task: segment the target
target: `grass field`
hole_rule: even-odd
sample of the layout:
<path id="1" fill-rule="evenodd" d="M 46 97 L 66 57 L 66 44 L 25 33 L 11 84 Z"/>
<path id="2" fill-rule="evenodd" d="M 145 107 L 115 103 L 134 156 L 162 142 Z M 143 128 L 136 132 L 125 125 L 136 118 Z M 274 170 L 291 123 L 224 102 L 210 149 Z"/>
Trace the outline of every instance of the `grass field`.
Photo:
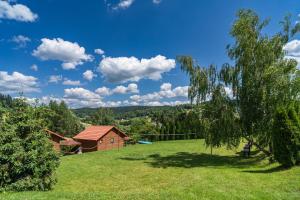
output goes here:
<path id="1" fill-rule="evenodd" d="M 57 172 L 58 181 L 53 190 L 48 192 L 34 192 L 4 193 L 0 194 L 0 199 L 29 199 L 44 200 L 55 199 L 69 199 L 84 200 L 93 199 L 97 200 L 102 199 L 175 199 L 181 200 L 186 199 L 260 199 L 300 199 L 300 166 L 287 170 L 280 170 L 277 164 L 269 165 L 260 153 L 248 159 L 241 158 L 236 152 L 223 149 L 216 149 L 210 156 L 210 150 L 205 148 L 202 140 L 189 140 L 185 141 L 157 142 L 152 145 L 140 145 L 130 146 L 122 149 L 103 152 L 97 152 L 71 156 L 61 157 L 61 164 Z"/>

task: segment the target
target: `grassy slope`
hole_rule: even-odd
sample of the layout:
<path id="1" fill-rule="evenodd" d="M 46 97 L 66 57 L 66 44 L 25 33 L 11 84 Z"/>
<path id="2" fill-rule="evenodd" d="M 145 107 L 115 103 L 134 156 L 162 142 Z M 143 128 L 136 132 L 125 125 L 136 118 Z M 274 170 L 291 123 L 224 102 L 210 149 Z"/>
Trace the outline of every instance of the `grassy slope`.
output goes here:
<path id="1" fill-rule="evenodd" d="M 259 155 L 249 159 L 241 159 L 235 152 L 222 149 L 214 150 L 214 156 L 209 156 L 209 150 L 206 150 L 201 140 L 193 141 L 183 141 L 159 142 L 152 145 L 140 145 L 130 146 L 123 149 L 103 152 L 96 152 L 87 154 L 64 157 L 62 159 L 61 165 L 57 172 L 58 182 L 53 191 L 47 192 L 36 192 L 8 193 L 0 194 L 0 199 L 77 199 L 176 199 L 180 200 L 185 199 L 260 199 L 299 199 L 300 195 L 300 168 L 296 167 L 292 169 L 283 171 L 277 170 L 277 164 L 268 165 L 266 161 Z"/>

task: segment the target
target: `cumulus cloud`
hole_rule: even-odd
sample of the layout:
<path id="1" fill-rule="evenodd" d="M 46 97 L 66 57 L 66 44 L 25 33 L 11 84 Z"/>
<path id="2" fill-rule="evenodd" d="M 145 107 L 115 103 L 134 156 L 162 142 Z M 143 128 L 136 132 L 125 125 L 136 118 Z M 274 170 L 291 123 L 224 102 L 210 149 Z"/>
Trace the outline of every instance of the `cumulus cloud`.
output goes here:
<path id="1" fill-rule="evenodd" d="M 64 97 L 66 98 L 68 98 L 73 99 L 71 98 L 80 99 L 85 99 L 89 100 L 94 99 L 98 100 L 101 99 L 101 96 L 93 92 L 83 88 L 77 87 L 78 88 L 74 88 L 66 89 L 64 90 L 65 94 Z"/>
<path id="2" fill-rule="evenodd" d="M 10 4 L 9 2 L 5 1 L 0 1 L 0 18 L 4 19 L 8 19 L 25 22 L 34 22 L 38 17 L 38 15 L 34 13 L 26 6 L 22 4 Z"/>
<path id="3" fill-rule="evenodd" d="M 32 76 L 27 76 L 23 74 L 18 72 L 13 72 L 12 74 L 8 74 L 10 73 L 4 71 L 0 71 L 0 92 L 5 93 L 16 93 L 25 92 L 23 93 L 37 92 L 39 91 L 38 84 L 38 79 Z"/>
<path id="4" fill-rule="evenodd" d="M 107 96 L 115 94 L 122 94 L 135 93 L 139 93 L 138 85 L 134 83 L 132 83 L 127 86 L 120 85 L 114 88 L 115 89 L 110 89 L 106 87 L 101 87 L 95 90 L 96 93 L 102 96 Z"/>
<path id="5" fill-rule="evenodd" d="M 163 56 L 159 55 L 149 59 L 144 59 L 144 58 L 140 60 L 135 57 L 119 57 L 115 58 L 109 57 L 104 58 L 100 63 L 98 69 L 107 80 L 111 82 L 119 82 L 138 81 L 141 79 L 145 79 L 158 80 L 162 78 L 162 74 L 169 71 L 174 68 L 176 64 L 174 59 L 168 59 Z"/>
<path id="6" fill-rule="evenodd" d="M 26 44 L 31 41 L 31 39 L 27 37 L 22 35 L 17 35 L 19 36 L 12 36 L 14 37 L 10 40 L 18 45 L 17 46 L 16 48 L 24 48 L 28 45 Z"/>
<path id="7" fill-rule="evenodd" d="M 150 102 L 154 102 L 159 101 L 166 98 L 168 99 L 171 98 L 182 97 L 187 98 L 188 96 L 188 86 L 184 86 L 182 87 L 180 86 L 173 89 L 172 90 L 172 85 L 169 83 L 165 83 L 161 85 L 160 90 L 159 92 L 155 92 L 143 95 L 133 95 L 129 98 L 133 101 L 146 104 L 146 105 Z"/>
<path id="8" fill-rule="evenodd" d="M 78 80 L 75 81 L 65 78 L 62 84 L 64 85 L 77 86 L 81 85 L 81 82 Z"/>
<path id="9" fill-rule="evenodd" d="M 105 51 L 101 49 L 95 49 L 94 52 L 95 53 L 99 55 L 101 55 L 105 54 Z"/>
<path id="10" fill-rule="evenodd" d="M 300 70 L 300 40 L 293 40 L 289 42 L 284 46 L 283 50 L 286 51 L 286 58 L 291 59 L 293 59 L 297 61 L 298 62 L 298 66 L 297 66 Z"/>
<path id="11" fill-rule="evenodd" d="M 130 84 L 126 87 L 127 86 L 121 86 L 123 85 L 118 86 L 112 90 L 112 93 L 119 94 L 134 93 L 139 93 L 138 86 L 137 84 L 132 83 Z"/>
<path id="12" fill-rule="evenodd" d="M 84 62 L 91 61 L 93 56 L 86 54 L 85 49 L 86 48 L 79 46 L 79 43 L 66 41 L 60 38 L 48 39 L 49 38 L 44 38 L 40 40 L 42 43 L 33 51 L 32 55 L 39 58 L 42 60 L 57 60 L 63 62 L 62 65 L 63 69 L 67 70 L 71 69 L 75 69 L 77 65 L 82 65 Z"/>
<path id="13" fill-rule="evenodd" d="M 106 105 L 102 102 L 102 98 L 100 95 L 93 92 L 89 90 L 79 87 L 76 88 L 65 89 L 64 92 L 64 96 L 63 100 L 69 105 L 72 107 L 98 107 Z"/>
<path id="14" fill-rule="evenodd" d="M 34 71 L 38 71 L 38 66 L 35 64 L 34 64 L 29 68 Z"/>
<path id="15" fill-rule="evenodd" d="M 107 96 L 111 95 L 111 92 L 109 88 L 105 87 L 101 87 L 97 89 L 94 91 L 98 94 L 102 96 Z"/>
<path id="16" fill-rule="evenodd" d="M 60 75 L 51 75 L 49 78 L 48 82 L 51 83 L 57 83 L 61 81 L 62 80 L 62 76 Z"/>
<path id="17" fill-rule="evenodd" d="M 93 73 L 94 72 L 90 70 L 86 70 L 83 74 L 84 79 L 91 81 L 92 81 L 93 78 L 97 76 L 97 75 Z"/>

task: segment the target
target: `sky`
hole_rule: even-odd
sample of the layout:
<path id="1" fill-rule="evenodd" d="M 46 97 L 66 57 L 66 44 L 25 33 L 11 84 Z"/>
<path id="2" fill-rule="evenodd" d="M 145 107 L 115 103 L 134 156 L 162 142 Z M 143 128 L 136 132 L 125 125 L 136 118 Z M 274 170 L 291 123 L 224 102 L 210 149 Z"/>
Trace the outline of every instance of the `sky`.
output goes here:
<path id="1" fill-rule="evenodd" d="M 253 9 L 262 19 L 271 18 L 269 26 L 263 32 L 267 34 L 274 34 L 281 30 L 279 23 L 287 13 L 291 14 L 293 23 L 297 23 L 300 18 L 300 3 L 295 0 L 225 0 L 90 0 L 86 1 L 80 0 L 14 0 L 4 1 L 0 0 L 0 93 L 9 94 L 14 97 L 25 96 L 31 104 L 37 100 L 41 103 L 47 103 L 51 100 L 64 101 L 72 108 L 87 107 L 101 107 L 143 105 L 176 105 L 188 102 L 188 90 L 189 80 L 176 61 L 176 55 L 190 55 L 202 66 L 213 64 L 220 66 L 226 62 L 230 62 L 226 53 L 226 45 L 234 42 L 229 34 L 231 26 L 234 22 L 237 11 L 242 8 Z M 300 37 L 296 36 L 284 46 L 288 57 L 296 59 L 300 62 Z"/>

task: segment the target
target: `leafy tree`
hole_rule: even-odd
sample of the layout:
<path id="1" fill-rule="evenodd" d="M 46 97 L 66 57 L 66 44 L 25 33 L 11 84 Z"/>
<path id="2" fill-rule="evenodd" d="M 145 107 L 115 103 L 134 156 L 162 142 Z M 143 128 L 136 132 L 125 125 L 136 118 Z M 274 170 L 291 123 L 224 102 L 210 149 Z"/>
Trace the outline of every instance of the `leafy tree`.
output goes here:
<path id="1" fill-rule="evenodd" d="M 204 120 L 204 136 L 206 145 L 211 147 L 211 149 L 214 147 L 219 147 L 225 144 L 230 148 L 235 147 L 239 145 L 241 135 L 240 124 L 239 119 L 236 112 L 234 104 L 227 95 L 223 87 L 217 87 L 212 94 L 211 101 L 203 106 L 204 107 L 201 118 Z"/>
<path id="2" fill-rule="evenodd" d="M 151 119 L 147 118 L 136 118 L 132 120 L 130 128 L 129 135 L 134 141 L 137 141 L 143 137 L 143 138 L 148 136 L 146 135 L 158 135 L 159 133 L 157 130 L 156 126 L 151 122 Z"/>
<path id="3" fill-rule="evenodd" d="M 295 106 L 292 105 L 287 108 L 282 107 L 277 110 L 275 117 L 273 131 L 273 142 L 274 156 L 277 161 L 286 167 L 290 167 L 300 162 L 300 122 L 297 112 L 296 114 Z"/>
<path id="4" fill-rule="evenodd" d="M 45 116 L 50 123 L 49 122 L 48 128 L 53 131 L 60 133 L 68 137 L 71 137 L 78 133 L 82 131 L 84 127 L 80 121 L 68 107 L 64 101 L 60 102 L 59 104 L 55 101 L 50 101 L 49 105 L 50 111 L 47 116 Z"/>
<path id="5" fill-rule="evenodd" d="M 229 89 L 232 91 L 231 102 L 235 108 L 231 108 L 230 101 L 219 101 L 220 105 L 215 107 L 207 107 L 217 113 L 219 107 L 225 107 L 229 108 L 224 115 L 220 114 L 215 116 L 218 123 L 210 123 L 211 127 L 208 130 L 233 130 L 220 133 L 218 137 L 214 137 L 216 132 L 211 132 L 207 143 L 214 146 L 221 141 L 225 142 L 229 146 L 236 143 L 238 139 L 243 137 L 252 142 L 261 150 L 270 156 L 270 153 L 263 148 L 271 146 L 271 140 L 274 115 L 277 107 L 288 103 L 299 98 L 300 78 L 299 70 L 296 67 L 297 64 L 295 60 L 285 59 L 285 54 L 283 48 L 290 38 L 300 30 L 300 24 L 292 27 L 288 16 L 282 21 L 283 31 L 273 36 L 269 36 L 262 33 L 263 28 L 268 24 L 268 20 L 261 21 L 257 15 L 252 10 L 240 10 L 237 14 L 237 19 L 232 28 L 230 34 L 235 38 L 235 43 L 231 46 L 227 47 L 229 57 L 234 65 L 224 64 L 219 71 L 214 65 L 207 67 L 201 67 L 190 56 L 179 56 L 177 60 L 181 63 L 181 67 L 190 77 L 189 97 L 192 103 L 201 104 L 210 100 L 211 96 L 217 93 L 217 90 L 224 90 Z M 239 125 L 241 127 L 232 129 L 232 125 Z M 214 105 L 214 100 L 208 103 Z M 235 123 L 237 119 L 240 123 Z"/>
<path id="6" fill-rule="evenodd" d="M 37 117 L 39 115 L 37 109 L 30 106 L 25 103 L 24 99 L 16 99 L 13 104 L 13 109 L 6 113 L 6 117 L 0 120 L 0 186 L 1 190 L 15 190 L 19 191 L 28 190 L 50 190 L 55 182 L 54 171 L 57 167 L 59 163 L 59 159 L 44 131 L 45 119 Z"/>

